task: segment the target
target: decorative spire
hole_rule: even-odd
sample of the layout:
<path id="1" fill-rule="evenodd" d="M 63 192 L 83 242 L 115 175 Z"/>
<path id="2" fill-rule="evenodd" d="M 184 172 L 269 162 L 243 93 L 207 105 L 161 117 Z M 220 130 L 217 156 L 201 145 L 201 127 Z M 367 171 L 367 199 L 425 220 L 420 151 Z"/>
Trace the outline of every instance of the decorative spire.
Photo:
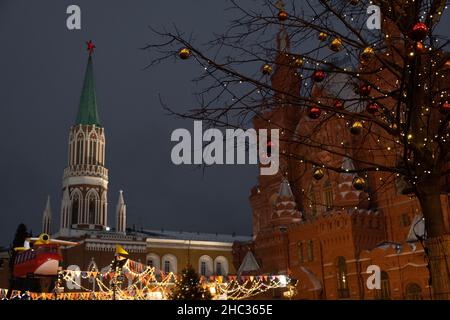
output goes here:
<path id="1" fill-rule="evenodd" d="M 287 32 L 283 23 L 282 23 L 280 27 L 280 30 L 277 35 L 277 46 L 279 51 L 282 52 L 288 52 L 290 48 L 289 37 L 288 33 Z M 279 12 L 285 12 L 285 6 L 282 0 L 277 0 L 275 4 L 276 7 L 278 8 Z"/>
<path id="2" fill-rule="evenodd" d="M 95 125 L 100 126 L 100 122 L 98 113 L 97 108 L 96 96 L 95 91 L 93 70 L 92 55 L 93 51 L 95 47 L 90 40 L 87 44 L 87 49 L 89 53 L 88 61 L 85 73 L 84 82 L 82 90 L 76 124 L 91 125 Z"/>
<path id="3" fill-rule="evenodd" d="M 290 185 L 288 181 L 284 176 L 280 186 L 278 197 L 283 198 L 293 199 L 294 198 Z"/>
<path id="4" fill-rule="evenodd" d="M 90 39 L 87 43 L 86 41 L 87 47 L 87 51 L 89 52 L 89 56 L 91 56 L 93 52 L 96 47 L 95 46 L 91 40 Z"/>
<path id="5" fill-rule="evenodd" d="M 299 222 L 301 217 L 301 213 L 297 209 L 297 205 L 291 188 L 289 182 L 284 176 L 281 182 L 279 191 L 277 199 L 276 198 L 274 217 L 276 219 L 282 219 L 279 221 L 283 224 L 287 224 L 295 222 Z"/>
<path id="6" fill-rule="evenodd" d="M 284 4 L 282 0 L 277 0 L 275 4 L 277 8 L 281 11 L 284 11 L 285 9 L 285 8 Z"/>
<path id="7" fill-rule="evenodd" d="M 42 228 L 42 232 L 45 233 L 50 234 L 51 230 L 51 215 L 52 217 L 51 209 L 50 196 L 48 196 L 47 199 L 46 206 L 43 213 Z"/>
<path id="8" fill-rule="evenodd" d="M 119 196 L 117 205 L 116 210 L 116 231 L 122 233 L 126 233 L 126 207 L 123 196 L 123 192 L 121 189 L 119 192 Z"/>
<path id="9" fill-rule="evenodd" d="M 352 178 L 357 175 L 353 172 L 347 172 L 349 171 L 354 171 L 355 169 L 355 167 L 354 163 L 351 158 L 348 155 L 343 157 L 342 164 L 341 168 L 346 171 L 346 172 L 341 173 L 341 176 L 344 177 L 350 177 Z"/>

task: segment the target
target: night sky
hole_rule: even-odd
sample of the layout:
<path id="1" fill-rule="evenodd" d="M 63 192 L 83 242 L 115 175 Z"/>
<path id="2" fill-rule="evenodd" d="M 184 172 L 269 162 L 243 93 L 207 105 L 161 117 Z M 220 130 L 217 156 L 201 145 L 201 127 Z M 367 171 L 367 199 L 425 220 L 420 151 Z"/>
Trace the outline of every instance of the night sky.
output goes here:
<path id="1" fill-rule="evenodd" d="M 251 234 L 251 213 L 248 197 L 258 175 L 257 166 L 242 165 L 209 167 L 205 172 L 193 166 L 176 166 L 171 163 L 170 152 L 173 145 L 169 136 L 174 129 L 184 127 L 192 131 L 193 123 L 189 120 L 180 120 L 166 114 L 159 102 L 159 93 L 170 106 L 182 111 L 194 104 L 195 85 L 190 81 L 198 72 L 194 63 L 166 63 L 154 68 L 143 70 L 149 61 L 149 53 L 139 49 L 155 39 L 148 26 L 158 28 L 176 26 L 189 34 L 193 33 L 199 43 L 213 38 L 213 32 L 222 32 L 231 17 L 224 16 L 223 9 L 230 5 L 225 2 L 204 0 L 190 1 L 143 1 L 98 0 L 74 1 L 52 0 L 29 1 L 19 0 L 0 0 L 0 116 L 1 121 L 0 164 L 0 246 L 11 243 L 17 225 L 22 222 L 32 229 L 34 236 L 41 232 L 41 219 L 47 195 L 51 196 L 53 216 L 53 232 L 59 229 L 62 175 L 67 161 L 67 145 L 69 128 L 75 121 L 87 57 L 85 42 L 92 39 L 97 47 L 94 56 L 94 70 L 100 119 L 106 131 L 106 166 L 109 170 L 109 198 L 108 217 L 110 226 L 115 226 L 115 209 L 119 190 L 123 189 L 127 206 L 128 226 L 132 226 L 156 229 Z M 66 7 L 71 4 L 80 5 L 82 12 L 82 31 L 69 31 L 66 27 Z"/>

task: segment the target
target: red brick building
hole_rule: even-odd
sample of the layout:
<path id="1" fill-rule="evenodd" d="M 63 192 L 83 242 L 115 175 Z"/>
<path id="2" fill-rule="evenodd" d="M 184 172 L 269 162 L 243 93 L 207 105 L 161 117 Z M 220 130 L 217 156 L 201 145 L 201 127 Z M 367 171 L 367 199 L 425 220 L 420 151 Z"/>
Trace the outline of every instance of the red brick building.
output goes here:
<path id="1" fill-rule="evenodd" d="M 360 151 L 358 158 L 375 160 L 387 164 L 393 161 L 392 150 L 385 144 L 386 150 L 375 152 L 367 151 L 376 144 L 373 137 L 355 137 L 348 129 L 349 125 L 343 118 L 335 117 L 322 123 L 321 129 L 317 129 L 320 119 L 311 119 L 297 106 L 291 106 L 288 101 L 266 111 L 254 121 L 255 129 L 266 128 L 280 128 L 280 172 L 274 176 L 259 176 L 257 185 L 251 191 L 250 199 L 253 217 L 253 242 L 246 244 L 235 244 L 235 256 L 244 257 L 243 251 L 251 250 L 257 260 L 261 273 L 278 274 L 287 273 L 298 281 L 296 299 L 430 299 L 431 292 L 427 259 L 420 240 L 424 233 L 424 225 L 418 201 L 407 195 L 405 183 L 392 175 L 376 171 L 363 175 L 367 186 L 362 190 L 355 189 L 353 183 L 356 173 L 339 173 L 323 169 L 321 179 L 314 179 L 313 174 L 316 169 L 312 165 L 304 163 L 298 155 L 307 154 L 330 166 L 351 170 L 355 168 L 355 163 L 346 155 Z M 275 62 L 276 68 L 271 80 L 275 91 L 286 91 L 295 96 L 299 93 L 300 78 L 289 64 L 289 44 L 287 38 L 283 42 L 284 48 L 280 46 L 280 37 L 287 36 L 280 32 L 278 43 L 281 52 Z M 295 141 L 311 135 L 313 129 L 315 141 L 341 147 L 343 156 L 307 147 Z M 369 276 L 366 268 L 371 265 L 377 265 L 381 270 L 381 289 L 369 289 L 366 283 Z M 313 97 L 319 100 L 324 90 L 332 90 L 334 83 L 340 83 L 345 79 L 335 76 L 327 82 L 327 86 L 313 88 Z M 447 194 L 442 199 L 446 228 L 449 229 L 450 208 Z"/>

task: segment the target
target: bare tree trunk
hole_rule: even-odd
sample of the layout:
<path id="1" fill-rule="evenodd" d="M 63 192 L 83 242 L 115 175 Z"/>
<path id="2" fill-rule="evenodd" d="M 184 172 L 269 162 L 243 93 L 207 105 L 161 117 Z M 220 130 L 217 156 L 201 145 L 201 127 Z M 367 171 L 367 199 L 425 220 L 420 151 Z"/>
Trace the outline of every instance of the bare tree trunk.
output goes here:
<path id="1" fill-rule="evenodd" d="M 440 185 L 437 178 L 430 187 L 421 188 L 423 191 L 419 197 L 423 214 L 425 221 L 427 233 L 427 238 L 425 242 L 426 253 L 428 257 L 431 276 L 431 285 L 434 299 L 441 299 L 450 300 L 450 267 L 449 263 L 450 251 L 450 235 L 446 233 L 445 229 L 439 189 Z"/>

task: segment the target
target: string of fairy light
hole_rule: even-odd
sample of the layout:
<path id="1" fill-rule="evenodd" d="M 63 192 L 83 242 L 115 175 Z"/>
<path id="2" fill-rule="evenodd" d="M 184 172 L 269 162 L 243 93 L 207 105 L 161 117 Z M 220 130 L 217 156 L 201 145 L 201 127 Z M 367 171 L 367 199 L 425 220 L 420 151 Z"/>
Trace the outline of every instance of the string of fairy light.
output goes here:
<path id="1" fill-rule="evenodd" d="M 409 94 L 398 77 L 392 79 L 386 76 L 386 72 L 394 73 L 387 62 L 397 58 L 395 53 L 382 45 L 387 41 L 395 45 L 403 44 L 405 48 L 403 68 L 411 75 L 414 60 L 426 54 L 430 59 L 431 72 L 425 68 L 418 71 L 418 77 L 434 77 L 434 84 L 440 79 L 445 80 L 447 72 L 450 68 L 450 59 L 444 62 L 441 69 L 439 64 L 445 57 L 438 46 L 439 40 L 432 35 L 433 26 L 440 18 L 448 7 L 444 0 L 433 16 L 426 10 L 431 3 L 424 2 L 419 14 L 405 35 L 396 30 L 387 29 L 380 33 L 379 39 L 371 43 L 361 43 L 356 46 L 347 39 L 343 39 L 338 33 L 320 31 L 317 36 L 319 43 L 318 50 L 328 48 L 332 55 L 342 51 L 347 56 L 353 55 L 351 49 L 356 49 L 359 63 L 356 72 L 346 67 L 340 68 L 334 65 L 331 73 L 344 73 L 362 82 L 356 90 L 357 97 L 355 103 L 363 106 L 363 110 L 354 111 L 349 115 L 349 106 L 344 105 L 344 101 L 334 96 L 332 104 L 320 100 L 306 108 L 309 119 L 316 120 L 330 113 L 341 119 L 350 118 L 344 122 L 352 135 L 359 136 L 363 133 L 369 133 L 379 147 L 373 146 L 367 151 L 375 156 L 382 155 L 386 160 L 400 158 L 402 150 L 412 150 L 413 144 L 423 148 L 431 147 L 436 143 L 448 143 L 450 135 L 448 130 L 430 135 L 425 124 L 435 106 L 441 115 L 438 120 L 439 124 L 447 123 L 450 107 L 447 88 L 438 89 L 438 94 L 432 95 L 437 86 L 431 86 L 431 80 L 417 83 L 417 88 L 421 88 L 424 93 L 432 96 L 431 105 L 418 105 L 421 125 L 416 132 L 406 131 L 403 128 L 406 123 L 405 115 L 411 108 L 406 102 Z M 308 79 L 302 75 L 301 69 L 312 71 L 310 76 L 312 84 L 319 84 L 325 81 L 329 75 L 320 65 L 327 65 L 329 56 L 325 59 L 297 54 L 284 53 L 291 59 L 290 65 L 301 79 Z M 281 27 L 294 25 L 300 18 L 290 15 L 280 0 L 274 5 L 278 9 L 273 18 L 261 17 L 267 22 Z M 407 162 L 416 161 L 412 175 L 408 175 L 408 182 L 413 185 L 417 184 L 419 174 L 429 175 L 433 172 L 422 165 L 421 161 L 412 159 L 408 154 Z M 361 169 L 355 175 L 352 185 L 357 190 L 366 190 L 369 175 Z M 324 176 L 324 170 L 329 169 L 326 164 L 314 164 L 312 175 L 318 181 Z M 390 99 L 396 100 L 396 90 L 403 90 L 401 108 L 396 112 L 390 106 Z M 261 73 L 268 78 L 275 71 L 272 63 L 265 61 L 261 68 Z M 194 54 L 186 47 L 177 52 L 180 58 L 186 61 Z M 387 131 L 388 135 L 369 129 L 372 121 Z M 310 29 L 317 30 L 325 29 L 318 25 L 319 20 L 313 18 Z M 341 16 L 354 22 L 354 16 L 343 11 Z M 349 0 L 350 8 L 361 4 L 360 0 Z M 374 74 L 373 79 L 365 79 L 364 75 L 368 70 Z M 384 171 L 384 167 L 374 162 L 375 171 Z M 320 1 L 324 7 L 331 8 L 332 2 Z M 393 173 L 396 178 L 403 176 L 404 172 L 399 170 Z M 382 19 L 385 26 L 390 21 L 384 15 Z M 379 181 L 384 182 L 390 177 L 378 177 Z M 393 14 L 393 8 L 388 7 L 388 14 Z M 405 6 L 414 3 L 414 1 L 406 1 Z M 369 115 L 368 117 L 360 119 L 361 114 Z M 339 145 L 345 146 L 346 142 L 342 140 Z M 331 15 L 337 15 L 333 10 L 329 10 Z M 306 81 L 303 86 L 309 86 L 310 82 Z M 305 68 L 306 63 L 312 67 Z M 246 82 L 241 79 L 239 83 Z"/>
<path id="2" fill-rule="evenodd" d="M 116 261 L 112 261 L 107 272 L 98 272 L 95 267 L 88 271 L 63 270 L 59 272 L 55 291 L 58 292 L 65 282 L 68 287 L 76 288 L 75 291 L 56 293 L 23 292 L 17 291 L 13 292 L 12 297 L 30 297 L 35 300 L 47 300 L 51 299 L 68 300 L 165 300 L 170 298 L 170 294 L 177 280 L 177 276 L 171 272 L 165 274 L 157 271 L 155 267 L 147 266 L 135 261 L 127 259 L 123 266 L 119 268 L 113 267 Z M 201 281 L 201 285 L 211 293 L 213 297 L 220 295 L 230 300 L 238 300 L 250 298 L 272 289 L 286 288 L 291 295 L 296 285 L 285 275 L 269 276 L 249 276 L 241 277 L 241 282 L 237 276 L 227 277 L 220 276 L 212 277 L 210 281 L 206 278 Z M 76 279 L 79 278 L 92 281 L 96 284 L 89 288 Z M 4 289 L 0 291 L 0 296 L 6 296 L 8 290 Z M 227 281 L 224 279 L 232 279 Z"/>

